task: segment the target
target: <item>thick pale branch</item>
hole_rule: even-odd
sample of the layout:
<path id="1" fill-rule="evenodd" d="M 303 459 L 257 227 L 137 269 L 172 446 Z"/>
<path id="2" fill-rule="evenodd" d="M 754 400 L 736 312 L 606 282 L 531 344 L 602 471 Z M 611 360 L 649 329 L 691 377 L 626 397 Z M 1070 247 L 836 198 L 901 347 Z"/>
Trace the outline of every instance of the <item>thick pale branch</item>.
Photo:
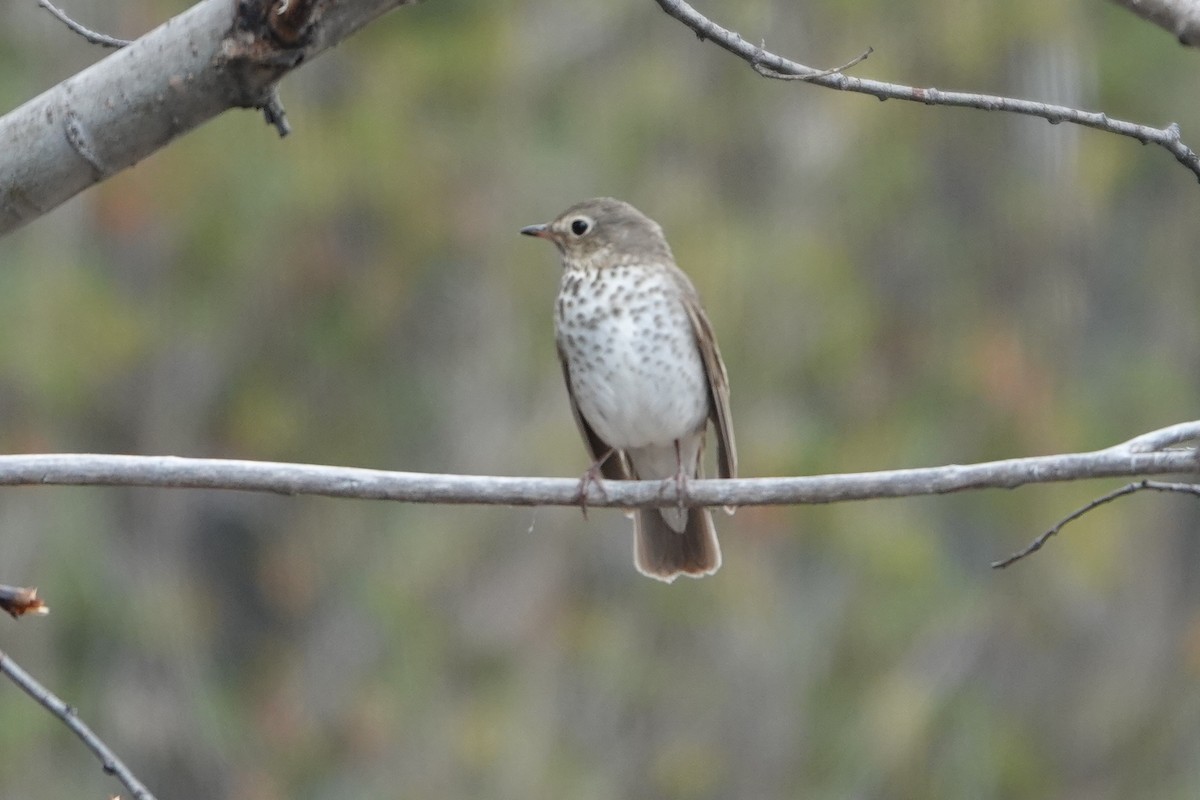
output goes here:
<path id="1" fill-rule="evenodd" d="M 91 485 L 221 489 L 424 503 L 572 506 L 578 503 L 579 480 L 571 478 L 500 477 L 395 472 L 356 468 L 270 462 L 150 456 L 70 454 L 0 456 L 0 485 Z M 1197 472 L 1197 452 L 1193 449 L 1146 450 L 1151 433 L 1123 444 L 1095 452 L 1011 459 L 977 464 L 799 477 L 689 481 L 683 503 L 690 506 L 812 504 L 939 494 L 986 488 L 1014 488 L 1025 484 Z M 621 481 L 589 486 L 587 502 L 590 506 L 666 506 L 678 503 L 674 479 L 665 481 Z M 1167 441 L 1178 441 L 1180 426 L 1172 426 L 1173 435 L 1161 437 Z"/>
<path id="2" fill-rule="evenodd" d="M 1115 2 L 1147 20 L 1174 34 L 1181 44 L 1191 46 L 1200 46 L 1200 0 L 1114 0 Z"/>
<path id="3" fill-rule="evenodd" d="M 0 118 L 0 236 L 38 217 L 86 188 L 138 162 L 177 137 L 232 107 L 265 107 L 279 120 L 281 108 L 272 90 L 279 78 L 391 9 L 416 0 L 292 0 L 287 4 L 267 0 L 203 0 L 182 14 Z"/>
<path id="4" fill-rule="evenodd" d="M 1200 157 L 1182 142 L 1179 126 L 1173 123 L 1161 129 L 1112 118 L 1101 112 L 1091 112 L 1064 106 L 1006 97 L 917 87 L 852 77 L 838 71 L 830 73 L 792 61 L 745 40 L 740 35 L 713 22 L 682 0 L 655 0 L 666 13 L 694 31 L 701 40 L 707 39 L 749 63 L 757 72 L 767 77 L 803 81 L 827 88 L 871 95 L 881 100 L 894 99 L 918 102 L 928 105 L 965 107 L 1039 117 L 1054 124 L 1068 122 L 1135 139 L 1143 144 L 1153 143 L 1167 150 L 1200 179 Z"/>

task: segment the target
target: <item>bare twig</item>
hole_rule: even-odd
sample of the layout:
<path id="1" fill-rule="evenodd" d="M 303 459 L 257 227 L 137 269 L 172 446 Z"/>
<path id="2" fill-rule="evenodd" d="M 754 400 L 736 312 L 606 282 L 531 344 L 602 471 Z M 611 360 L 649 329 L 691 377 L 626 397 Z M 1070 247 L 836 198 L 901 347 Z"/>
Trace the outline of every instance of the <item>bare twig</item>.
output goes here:
<path id="1" fill-rule="evenodd" d="M 1174 483 L 1142 480 L 1130 484 L 1096 498 L 1064 518 L 1040 535 L 1024 548 L 1004 559 L 991 563 L 993 569 L 1003 569 L 1041 549 L 1050 538 L 1058 533 L 1068 524 L 1080 518 L 1100 506 L 1124 496 L 1144 490 L 1184 493 L 1200 496 L 1200 484 Z"/>
<path id="2" fill-rule="evenodd" d="M 756 72 L 765 77 L 782 80 L 790 80 L 811 81 L 818 78 L 843 72 L 852 67 L 866 60 L 875 50 L 869 46 L 864 52 L 842 65 L 810 74 L 793 74 L 777 72 L 760 63 L 752 64 Z"/>
<path id="3" fill-rule="evenodd" d="M 501 477 L 416 473 L 288 463 L 154 456 L 51 454 L 0 456 L 0 485 L 91 485 L 221 489 L 425 503 L 576 506 L 580 501 L 578 478 Z M 929 495 L 988 488 L 1014 488 L 1025 484 L 1198 472 L 1197 455 L 1194 449 L 1137 450 L 1128 442 L 1098 451 L 1011 459 L 976 464 L 797 477 L 688 481 L 686 495 L 680 499 L 675 481 L 605 481 L 602 488 L 593 481 L 587 488 L 586 504 L 598 507 L 668 507 L 682 501 L 685 506 L 722 506 L 814 504 Z M 1146 435 L 1131 441 L 1146 442 Z"/>
<path id="4" fill-rule="evenodd" d="M 116 777 L 137 800 L 155 800 L 154 796 L 140 781 L 124 763 L 77 715 L 76 710 L 49 691 L 18 665 L 5 653 L 0 650 L 0 672 L 64 723 L 98 758 L 105 772 Z"/>
<path id="5" fill-rule="evenodd" d="M 0 673 L 7 677 L 22 690 L 64 723 L 98 758 L 105 772 L 116 777 L 129 791 L 133 797 L 139 800 L 154 800 L 154 796 L 140 781 L 124 763 L 78 716 L 76 711 L 42 685 L 18 665 L 4 652 L 0 650 Z M 13 594 L 22 595 L 26 601 L 32 599 L 39 613 L 45 613 L 45 607 L 36 597 L 36 590 L 20 589 L 3 585 L 2 590 L 15 590 Z"/>
<path id="6" fill-rule="evenodd" d="M 74 20 L 47 0 L 37 0 L 39 6 L 48 11 L 71 30 L 84 38 L 90 43 L 109 48 L 118 49 L 129 45 L 131 41 L 113 37 L 90 30 Z"/>
<path id="7" fill-rule="evenodd" d="M 1119 4 L 1141 17 L 1173 33 L 1180 43 L 1189 46 L 1200 46 L 1200 2 L 1196 0 L 1114 0 Z"/>
<path id="8" fill-rule="evenodd" d="M 790 60 L 748 42 L 738 34 L 713 22 L 682 0 L 654 0 L 666 13 L 694 31 L 701 40 L 707 39 L 744 60 L 760 74 L 771 77 L 797 76 L 809 83 L 836 90 L 867 94 L 882 100 L 895 99 L 919 102 L 929 105 L 965 107 L 1039 117 L 1054 124 L 1068 122 L 1135 139 L 1143 144 L 1153 143 L 1167 150 L 1200 180 L 1200 157 L 1182 142 L 1180 128 L 1175 122 L 1161 129 L 1112 118 L 1101 112 L 1091 112 L 1064 106 L 1005 97 L 909 86 L 853 77 L 838 71 L 824 72 Z"/>

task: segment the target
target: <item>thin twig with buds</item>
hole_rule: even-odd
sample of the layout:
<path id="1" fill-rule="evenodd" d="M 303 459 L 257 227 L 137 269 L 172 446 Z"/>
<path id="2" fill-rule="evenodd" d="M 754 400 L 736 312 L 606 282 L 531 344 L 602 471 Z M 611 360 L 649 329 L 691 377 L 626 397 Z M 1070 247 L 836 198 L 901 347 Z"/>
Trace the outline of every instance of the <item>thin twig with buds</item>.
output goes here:
<path id="1" fill-rule="evenodd" d="M 999 96 L 909 86 L 849 76 L 840 69 L 822 71 L 788 59 L 749 42 L 736 33 L 713 22 L 683 0 L 654 0 L 666 13 L 688 27 L 702 40 L 709 40 L 747 62 L 757 72 L 765 77 L 802 81 L 827 88 L 871 95 L 881 100 L 894 99 L 918 102 L 928 105 L 954 106 L 1012 113 L 1043 118 L 1053 124 L 1068 122 L 1135 139 L 1143 144 L 1153 143 L 1167 150 L 1200 180 L 1200 156 L 1182 142 L 1180 128 L 1175 122 L 1161 129 L 1111 118 L 1102 112 L 1086 111 L 1065 106 Z"/>

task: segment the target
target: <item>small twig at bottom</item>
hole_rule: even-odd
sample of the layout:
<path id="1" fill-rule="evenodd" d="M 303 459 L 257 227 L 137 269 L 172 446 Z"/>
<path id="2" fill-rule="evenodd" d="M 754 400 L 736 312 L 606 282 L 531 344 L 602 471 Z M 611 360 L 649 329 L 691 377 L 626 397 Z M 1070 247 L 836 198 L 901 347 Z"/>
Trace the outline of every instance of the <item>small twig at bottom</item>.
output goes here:
<path id="1" fill-rule="evenodd" d="M 63 722 L 98 757 L 105 772 L 116 777 L 128 790 L 136 800 L 155 800 L 154 796 L 129 769 L 77 715 L 76 711 L 47 689 L 18 665 L 4 652 L 0 650 L 0 672 L 11 680 L 21 689 Z"/>
<path id="2" fill-rule="evenodd" d="M 1058 533 L 1068 524 L 1078 519 L 1098 507 L 1124 496 L 1144 490 L 1184 493 L 1200 496 L 1200 484 L 1175 483 L 1145 480 L 1141 480 L 1122 487 L 1097 498 L 1073 512 L 1033 540 L 1029 545 L 1006 558 L 992 563 L 992 569 L 1003 569 L 1041 549 L 1050 538 Z"/>
<path id="3" fill-rule="evenodd" d="M 278 93 L 278 86 L 273 86 L 260 108 L 268 125 L 274 126 L 280 138 L 286 137 L 291 131 L 290 125 L 287 119 L 286 113 Z"/>

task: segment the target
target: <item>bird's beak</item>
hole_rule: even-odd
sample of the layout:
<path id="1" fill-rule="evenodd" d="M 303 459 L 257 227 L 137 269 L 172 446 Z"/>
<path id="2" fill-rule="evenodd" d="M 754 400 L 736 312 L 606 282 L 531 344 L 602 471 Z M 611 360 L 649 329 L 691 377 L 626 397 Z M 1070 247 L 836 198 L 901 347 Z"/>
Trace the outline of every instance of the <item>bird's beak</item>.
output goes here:
<path id="1" fill-rule="evenodd" d="M 519 232 L 524 235 L 547 239 L 551 238 L 548 224 L 537 224 L 524 227 Z"/>

